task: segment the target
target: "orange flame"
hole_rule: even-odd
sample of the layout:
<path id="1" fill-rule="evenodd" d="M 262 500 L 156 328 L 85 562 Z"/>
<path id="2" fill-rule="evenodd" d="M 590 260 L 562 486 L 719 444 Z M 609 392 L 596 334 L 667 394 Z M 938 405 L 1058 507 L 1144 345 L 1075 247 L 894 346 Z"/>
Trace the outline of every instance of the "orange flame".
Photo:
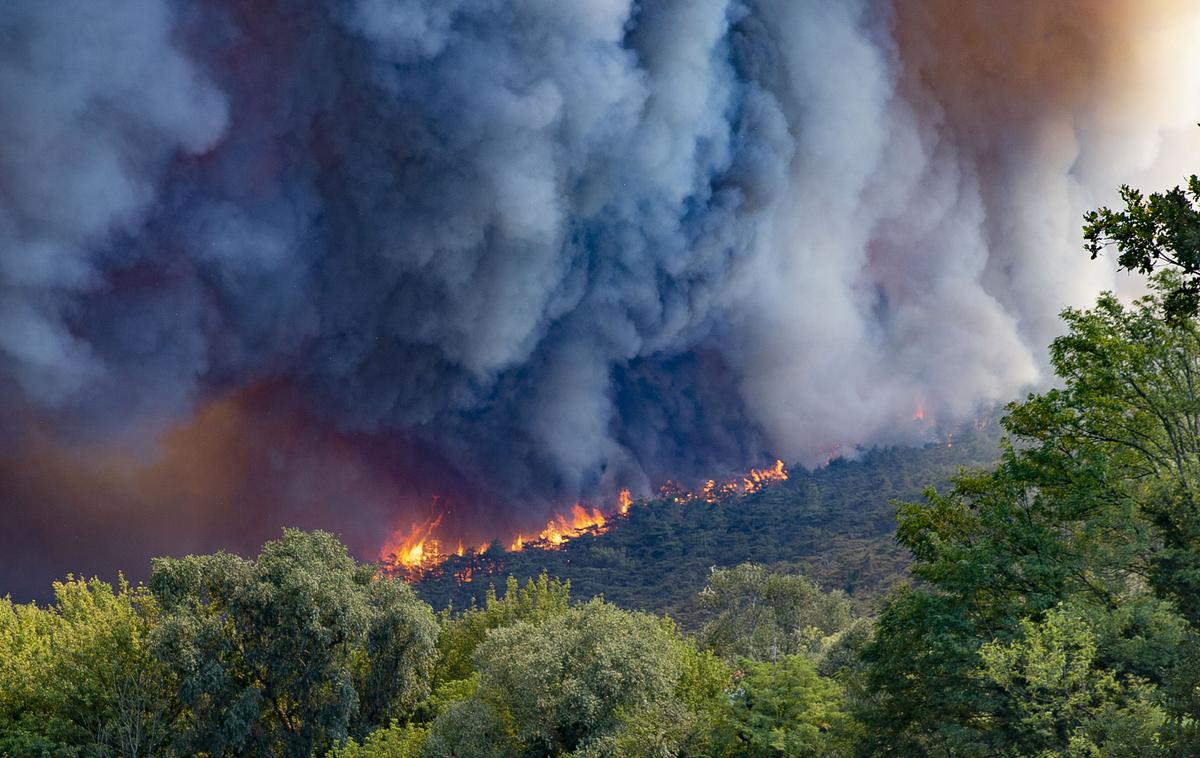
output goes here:
<path id="1" fill-rule="evenodd" d="M 667 481 L 659 490 L 662 497 L 679 504 L 702 502 L 713 504 L 741 494 L 752 494 L 760 491 L 771 483 L 785 481 L 790 477 L 783 461 L 777 459 L 772 467 L 760 469 L 753 468 L 739 480 L 735 479 L 725 481 L 707 480 L 698 493 L 683 489 L 678 483 Z"/>
<path id="2" fill-rule="evenodd" d="M 925 417 L 925 410 L 922 402 L 918 402 L 915 408 L 914 413 L 912 419 L 915 421 L 924 421 Z"/>
<path id="3" fill-rule="evenodd" d="M 407 533 L 394 532 L 381 549 L 379 556 L 382 561 L 393 561 L 406 568 L 420 567 L 428 562 L 433 563 L 440 562 L 440 554 L 437 540 L 432 540 L 431 536 L 435 529 L 442 523 L 443 513 L 422 523 L 413 525 Z"/>
<path id="4" fill-rule="evenodd" d="M 564 514 L 556 514 L 539 533 L 536 537 L 527 537 L 519 534 L 510 546 L 510 551 L 520 551 L 527 543 L 543 543 L 542 547 L 555 548 L 567 541 L 586 532 L 600 533 L 606 529 L 607 518 L 597 509 L 589 509 L 577 502 L 572 508 L 569 520 Z"/>
<path id="5" fill-rule="evenodd" d="M 627 488 L 621 488 L 618 498 L 618 511 L 620 515 L 626 515 L 632 507 L 632 500 L 630 490 Z"/>
<path id="6" fill-rule="evenodd" d="M 782 460 L 777 459 L 771 468 L 763 469 L 751 469 L 743 479 L 743 491 L 747 493 L 759 492 L 771 482 L 785 481 L 789 478 L 789 474 Z"/>

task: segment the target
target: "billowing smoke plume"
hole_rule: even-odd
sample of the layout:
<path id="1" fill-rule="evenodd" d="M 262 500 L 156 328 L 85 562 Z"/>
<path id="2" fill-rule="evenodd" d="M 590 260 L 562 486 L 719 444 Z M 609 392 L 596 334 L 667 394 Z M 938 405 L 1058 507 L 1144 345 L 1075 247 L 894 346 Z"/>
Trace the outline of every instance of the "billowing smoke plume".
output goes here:
<path id="1" fill-rule="evenodd" d="M 36 574 L 85 567 L 102 544 L 128 566 L 131 543 L 148 552 L 259 539 L 282 523 L 334 526 L 367 551 L 389 524 L 436 493 L 454 503 L 461 530 L 486 537 L 500 525 L 537 522 L 552 504 L 760 463 L 768 455 L 814 464 L 838 446 L 915 440 L 914 407 L 949 423 L 1044 380 L 1044 351 L 1060 310 L 1115 284 L 1111 270 L 1080 253 L 1079 216 L 1124 181 L 1190 170 L 1200 92 L 1200 8 L 1190 1 L 732 0 L 243 0 L 9 1 L 0 10 L 0 492 L 9 520 L 0 533 L 0 591 Z"/>

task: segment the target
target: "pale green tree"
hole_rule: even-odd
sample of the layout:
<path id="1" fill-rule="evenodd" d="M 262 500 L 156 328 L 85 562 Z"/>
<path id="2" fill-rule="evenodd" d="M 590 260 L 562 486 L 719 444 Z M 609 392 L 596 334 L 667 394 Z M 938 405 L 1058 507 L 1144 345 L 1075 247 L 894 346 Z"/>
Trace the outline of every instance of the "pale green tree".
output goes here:
<path id="1" fill-rule="evenodd" d="M 856 725 L 844 709 L 842 692 L 836 682 L 818 675 L 809 659 L 801 655 L 788 655 L 773 663 L 744 660 L 739 687 L 732 699 L 732 729 L 736 746 L 735 754 L 755 758 L 849 755 L 856 733 Z"/>
<path id="2" fill-rule="evenodd" d="M 1170 755 L 1160 738 L 1167 717 L 1153 688 L 1135 677 L 1118 677 L 1113 671 L 1103 668 L 1099 660 L 1101 640 L 1088 621 L 1088 612 L 1061 605 L 1048 612 L 1042 621 L 1022 620 L 1018 637 L 1008 642 L 994 641 L 980 648 L 981 668 L 977 675 L 1006 692 L 1009 709 L 1004 712 L 1005 750 L 1010 755 L 1137 756 Z"/>
<path id="3" fill-rule="evenodd" d="M 326 758 L 417 758 L 421 756 L 428 733 L 428 727 L 420 725 L 410 724 L 401 725 L 394 720 L 389 726 L 372 732 L 360 743 L 352 739 L 343 747 L 332 749 L 326 754 Z"/>
<path id="4" fill-rule="evenodd" d="M 426 754 L 438 756 L 498 755 L 562 755 L 586 748 L 592 743 L 608 739 L 620 731 L 624 715 L 639 712 L 675 698 L 684 671 L 673 630 L 654 616 L 628 612 L 596 600 L 535 621 L 525 621 L 492 630 L 475 651 L 474 659 L 478 674 L 478 688 L 470 698 L 455 704 L 434 722 Z"/>
<path id="5" fill-rule="evenodd" d="M 89 581 L 70 579 L 54 585 L 56 603 L 46 608 L 0 600 L 0 755 L 106 755 L 141 756 L 157 754 L 165 750 L 176 711 L 169 672 L 151 656 L 147 641 L 158 614 L 154 600 L 143 587 L 130 587 L 122 578 L 116 588 L 95 578 Z"/>
<path id="6" fill-rule="evenodd" d="M 774 661 L 789 655 L 817 653 L 825 640 L 849 626 L 853 619 L 848 598 L 841 591 L 825 592 L 803 575 L 774 572 L 760 565 L 746 563 L 732 568 L 713 570 L 706 586 L 700 594 L 701 603 L 711 617 L 700 632 L 699 638 L 703 645 L 725 658 L 747 657 L 753 660 Z"/>

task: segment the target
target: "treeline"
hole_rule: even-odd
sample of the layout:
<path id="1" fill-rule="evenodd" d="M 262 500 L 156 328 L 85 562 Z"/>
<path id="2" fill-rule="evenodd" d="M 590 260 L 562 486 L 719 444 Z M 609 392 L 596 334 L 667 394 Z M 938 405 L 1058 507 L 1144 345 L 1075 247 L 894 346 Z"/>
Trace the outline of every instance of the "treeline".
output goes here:
<path id="1" fill-rule="evenodd" d="M 49 608 L 0 602 L 0 754 L 14 756 L 265 755 L 357 758 L 411 756 L 824 755 L 848 751 L 858 734 L 839 684 L 817 670 L 837 670 L 854 623 L 845 595 L 824 593 L 803 577 L 772 575 L 751 564 L 714 573 L 702 599 L 715 615 L 698 640 L 684 638 L 668 618 L 624 610 L 598 599 L 572 604 L 568 584 L 542 576 L 521 586 L 510 578 L 502 598 L 491 592 L 483 606 L 439 617 L 402 582 L 376 577 L 373 567 L 358 565 L 330 534 L 288 531 L 251 562 L 226 554 L 156 560 L 148 587 L 70 579 L 55 585 L 57 602 Z"/>
<path id="2" fill-rule="evenodd" d="M 918 499 L 928 486 L 946 487 L 959 470 L 994 466 L 1000 455 L 998 414 L 991 411 L 965 427 L 918 448 L 890 448 L 862 451 L 856 460 L 837 459 L 826 466 L 809 471 L 793 467 L 790 478 L 750 495 L 725 496 L 710 504 L 702 501 L 676 502 L 668 498 L 637 502 L 624 519 L 612 521 L 605 533 L 569 541 L 556 550 L 529 549 L 511 554 L 498 543 L 481 556 L 454 557 L 415 585 L 418 594 L 437 608 L 465 608 L 483 601 L 489 586 L 511 575 L 527 579 L 543 572 L 570 581 L 577 597 L 600 595 L 622 607 L 669 615 L 689 631 L 704 622 L 704 610 L 695 600 L 713 568 L 755 562 L 807 575 L 826 588 L 846 590 L 860 610 L 872 608 L 886 591 L 907 576 L 909 553 L 895 542 L 895 502 Z M 459 579 L 470 570 L 470 583 Z"/>

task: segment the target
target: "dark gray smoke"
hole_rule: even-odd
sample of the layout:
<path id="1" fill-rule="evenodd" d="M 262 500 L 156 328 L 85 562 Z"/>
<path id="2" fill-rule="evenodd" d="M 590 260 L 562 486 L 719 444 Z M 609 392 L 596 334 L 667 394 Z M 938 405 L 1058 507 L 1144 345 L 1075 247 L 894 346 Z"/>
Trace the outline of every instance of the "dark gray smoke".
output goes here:
<path id="1" fill-rule="evenodd" d="M 815 464 L 836 446 L 919 439 L 914 410 L 950 423 L 1039 381 L 1057 311 L 1113 284 L 1111 271 L 1079 253 L 1078 214 L 1121 183 L 1192 149 L 1200 73 L 1191 45 L 1200 35 L 1200 10 L 1191 2 L 835 0 L 129 0 L 121 2 L 10 0 L 0 10 L 0 413 L 10 478 L 33 453 L 84 460 L 112 450 L 154 467 L 164 430 L 187 428 L 205 406 L 251 394 L 257 420 L 295 412 L 339 439 L 337 450 L 403 446 L 404 466 L 356 452 L 363 477 L 422 492 L 452 481 L 475 503 L 537 520 L 552 503 L 762 462 L 766 455 Z M 323 468 L 325 444 L 254 452 L 280 475 L 274 498 L 287 498 L 296 456 Z M 56 488 L 23 485 L 9 510 L 38 509 L 39 491 L 65 513 L 90 507 Z M 337 505 L 337 519 L 381 518 L 389 497 L 369 506 Z"/>

